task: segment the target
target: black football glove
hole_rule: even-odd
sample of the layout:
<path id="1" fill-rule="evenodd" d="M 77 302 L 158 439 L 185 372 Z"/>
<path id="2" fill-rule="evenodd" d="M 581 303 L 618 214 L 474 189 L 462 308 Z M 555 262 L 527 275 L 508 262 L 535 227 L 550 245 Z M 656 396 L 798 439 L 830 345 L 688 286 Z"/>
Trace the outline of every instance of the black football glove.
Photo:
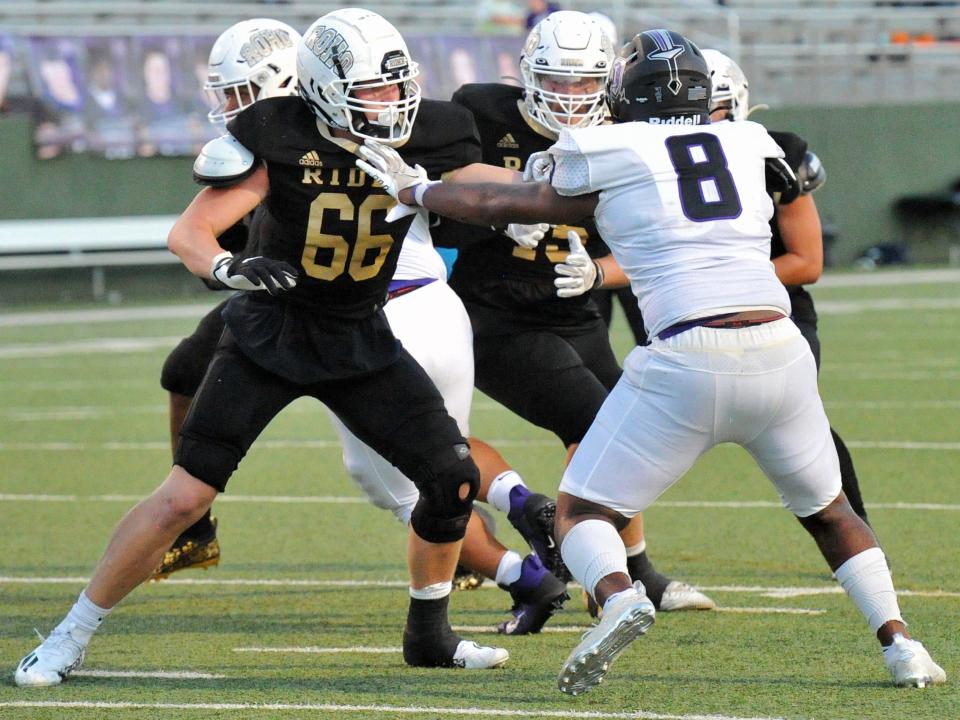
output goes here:
<path id="1" fill-rule="evenodd" d="M 276 296 L 296 286 L 297 280 L 297 271 L 287 263 L 262 256 L 256 256 L 248 258 L 235 258 L 229 251 L 217 255 L 213 260 L 211 267 L 211 276 L 229 288 L 243 290 L 265 290 L 272 296 Z"/>

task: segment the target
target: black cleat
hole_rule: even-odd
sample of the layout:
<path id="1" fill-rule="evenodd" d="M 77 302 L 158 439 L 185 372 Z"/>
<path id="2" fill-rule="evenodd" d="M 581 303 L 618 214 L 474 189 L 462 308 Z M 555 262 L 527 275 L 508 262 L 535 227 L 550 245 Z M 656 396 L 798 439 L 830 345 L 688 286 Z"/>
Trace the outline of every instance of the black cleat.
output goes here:
<path id="1" fill-rule="evenodd" d="M 525 561 L 525 565 L 533 560 L 543 572 L 539 573 L 539 582 L 532 587 L 520 587 L 525 584 L 525 576 L 505 589 L 509 591 L 514 601 L 512 611 L 514 618 L 498 624 L 498 633 L 509 635 L 521 635 L 539 633 L 548 620 L 558 611 L 569 598 L 565 584 L 544 568 L 537 557 L 531 554 Z"/>
<path id="2" fill-rule="evenodd" d="M 512 513 L 508 516 L 512 524 L 523 537 L 530 547 L 540 558 L 547 569 L 563 583 L 570 582 L 571 576 L 564 563 L 554 535 L 554 525 L 556 513 L 556 502 L 543 494 L 532 493 L 526 498 L 521 512 L 516 514 Z"/>

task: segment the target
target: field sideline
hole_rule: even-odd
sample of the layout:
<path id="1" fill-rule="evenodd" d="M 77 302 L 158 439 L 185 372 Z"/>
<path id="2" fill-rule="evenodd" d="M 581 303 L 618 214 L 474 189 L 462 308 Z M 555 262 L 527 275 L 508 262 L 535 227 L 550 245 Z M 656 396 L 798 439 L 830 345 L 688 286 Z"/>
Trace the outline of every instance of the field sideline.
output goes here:
<path id="1" fill-rule="evenodd" d="M 208 304 L 105 308 L 56 306 L 0 315 L 0 668 L 0 718 L 114 719 L 143 718 L 443 718 L 639 718 L 665 720 L 960 718 L 960 492 L 960 270 L 831 275 L 813 290 L 820 311 L 823 354 L 821 389 L 831 421 L 852 449 L 870 516 L 892 565 L 906 620 L 948 674 L 948 685 L 916 692 L 893 688 L 865 621 L 842 594 L 802 528 L 780 507 L 776 494 L 745 453 L 731 445 L 715 449 L 646 514 L 650 554 L 659 569 L 708 590 L 721 606 L 717 613 L 661 614 L 652 630 L 625 652 L 600 689 L 573 699 L 556 690 L 556 672 L 588 621 L 577 593 L 540 636 L 503 639 L 489 633 L 507 614 L 510 599 L 489 582 L 476 592 L 454 594 L 450 617 L 467 637 L 508 647 L 512 658 L 504 670 L 474 673 L 407 669 L 398 653 L 405 608 L 404 530 L 391 516 L 364 503 L 341 466 L 339 449 L 325 413 L 313 402 L 298 401 L 282 413 L 253 449 L 216 505 L 224 561 L 215 569 L 177 574 L 173 580 L 140 588 L 120 606 L 91 644 L 83 669 L 61 687 L 26 691 L 12 686 L 13 666 L 36 642 L 34 628 L 45 634 L 76 598 L 122 512 L 161 481 L 170 465 L 165 398 L 158 384 L 161 363 L 175 342 L 191 331 Z M 496 445 L 538 491 L 554 493 L 563 467 L 560 442 L 478 394 L 472 419 L 472 433 Z M 501 539 L 520 551 L 520 538 L 500 517 Z M 631 346 L 622 322 L 613 331 L 621 358 Z"/>

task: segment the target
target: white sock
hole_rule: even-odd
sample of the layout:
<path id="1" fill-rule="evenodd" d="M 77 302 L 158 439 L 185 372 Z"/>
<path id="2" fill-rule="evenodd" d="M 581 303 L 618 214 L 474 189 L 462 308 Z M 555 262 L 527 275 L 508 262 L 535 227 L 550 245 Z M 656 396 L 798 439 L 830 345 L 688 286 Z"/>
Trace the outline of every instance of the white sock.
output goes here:
<path id="1" fill-rule="evenodd" d="M 504 513 L 508 513 L 510 509 L 510 491 L 517 485 L 526 486 L 519 474 L 513 470 L 509 470 L 500 474 L 492 481 L 487 493 L 487 502 L 498 510 Z"/>
<path id="2" fill-rule="evenodd" d="M 874 633 L 884 624 L 892 620 L 902 621 L 896 594 L 884 553 L 878 546 L 866 550 L 848 559 L 835 572 L 836 578 L 851 599 L 864 615 Z"/>
<path id="3" fill-rule="evenodd" d="M 561 554 L 567 567 L 575 579 L 594 597 L 596 586 L 603 577 L 618 572 L 629 575 L 627 568 L 625 549 L 619 534 L 612 524 L 601 520 L 592 519 L 578 523 L 566 534 L 561 545 Z"/>
<path id="4" fill-rule="evenodd" d="M 515 582 L 520 578 L 522 569 L 522 559 L 517 552 L 507 551 L 501 559 L 497 568 L 495 580 L 497 584 L 505 587 L 510 585 Z"/>
<path id="5" fill-rule="evenodd" d="M 103 620 L 112 610 L 100 607 L 88 599 L 85 592 L 81 592 L 75 604 L 54 631 L 69 632 L 74 639 L 83 645 L 87 644 L 92 636 L 100 626 Z"/>
<path id="6" fill-rule="evenodd" d="M 644 552 L 646 548 L 646 542 L 644 537 L 638 544 L 632 546 L 626 547 L 626 553 L 627 557 L 633 557 L 638 555 Z"/>
<path id="7" fill-rule="evenodd" d="M 624 596 L 628 595 L 632 596 L 641 594 L 638 588 L 634 586 L 625 590 L 610 595 L 605 602 L 603 608 L 604 613 L 606 613 L 607 608 L 618 599 Z"/>
<path id="8" fill-rule="evenodd" d="M 416 589 L 412 587 L 409 588 L 409 594 L 411 598 L 423 600 L 437 600 L 447 596 L 451 593 L 452 582 L 449 581 L 428 585 L 422 588 Z"/>

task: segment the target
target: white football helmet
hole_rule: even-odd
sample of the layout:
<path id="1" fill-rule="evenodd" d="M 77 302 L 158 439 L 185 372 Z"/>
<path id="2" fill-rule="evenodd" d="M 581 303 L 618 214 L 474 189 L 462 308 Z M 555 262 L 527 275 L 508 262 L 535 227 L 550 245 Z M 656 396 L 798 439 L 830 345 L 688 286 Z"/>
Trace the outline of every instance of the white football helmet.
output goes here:
<path id="1" fill-rule="evenodd" d="M 331 127 L 346 130 L 357 137 L 374 139 L 391 144 L 402 143 L 410 136 L 421 98 L 421 90 L 415 79 L 419 73 L 419 65 L 411 60 L 405 41 L 393 25 L 376 13 L 358 8 L 345 8 L 328 13 L 314 22 L 306 32 L 300 44 L 297 57 L 300 95 L 322 122 Z M 374 89 L 398 85 L 399 97 L 395 100 L 361 100 L 353 95 L 358 88 Z"/>
<path id="2" fill-rule="evenodd" d="M 702 53 L 707 62 L 712 88 L 709 109 L 710 113 L 722 106 L 728 106 L 730 110 L 730 119 L 736 121 L 746 120 L 750 112 L 748 85 L 747 78 L 738 64 L 725 54 L 713 49 L 702 49 Z"/>
<path id="3" fill-rule="evenodd" d="M 298 32 L 285 23 L 272 19 L 258 18 L 236 23 L 219 36 L 211 49 L 208 62 L 208 79 L 203 89 L 214 92 L 219 105 L 207 115 L 212 123 L 224 123 L 257 100 L 286 95 L 296 95 L 296 51 L 301 38 Z"/>
<path id="4" fill-rule="evenodd" d="M 520 60 L 520 68 L 525 91 L 526 110 L 529 116 L 552 131 L 558 132 L 564 128 L 588 127 L 602 122 L 605 114 L 604 96 L 606 78 L 613 62 L 614 54 L 612 43 L 596 19 L 577 11 L 556 11 L 540 21 L 530 32 L 526 40 Z M 589 93 L 573 94 L 544 89 L 544 81 L 580 80 L 596 78 L 596 90 Z"/>

